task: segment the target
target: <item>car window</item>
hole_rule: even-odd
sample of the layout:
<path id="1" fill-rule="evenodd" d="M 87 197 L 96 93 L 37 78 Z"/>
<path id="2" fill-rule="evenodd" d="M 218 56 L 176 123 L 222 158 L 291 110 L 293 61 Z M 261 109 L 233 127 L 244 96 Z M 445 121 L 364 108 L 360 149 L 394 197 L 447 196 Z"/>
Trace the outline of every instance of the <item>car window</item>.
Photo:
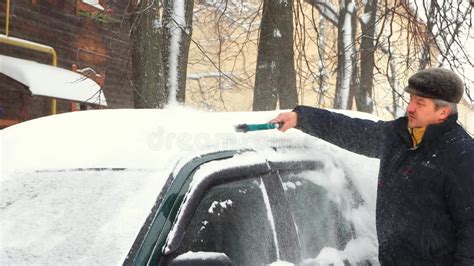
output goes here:
<path id="1" fill-rule="evenodd" d="M 307 176 L 316 171 L 307 171 L 303 173 L 291 173 L 281 174 L 281 178 L 291 213 L 297 228 L 298 236 L 303 260 L 316 258 L 320 252 L 325 247 L 330 247 L 342 250 L 347 242 L 352 238 L 352 230 L 349 222 L 344 218 L 342 208 L 340 203 L 336 203 L 329 198 L 327 190 L 323 187 L 307 179 Z"/>
<path id="2" fill-rule="evenodd" d="M 182 254 L 190 251 L 195 252 L 201 251 L 225 253 L 232 261 L 234 265 L 258 265 L 267 264 L 277 260 L 273 232 L 261 187 L 262 180 L 258 178 L 252 178 L 228 183 L 212 187 L 206 194 L 200 203 L 186 231 L 177 254 Z"/>

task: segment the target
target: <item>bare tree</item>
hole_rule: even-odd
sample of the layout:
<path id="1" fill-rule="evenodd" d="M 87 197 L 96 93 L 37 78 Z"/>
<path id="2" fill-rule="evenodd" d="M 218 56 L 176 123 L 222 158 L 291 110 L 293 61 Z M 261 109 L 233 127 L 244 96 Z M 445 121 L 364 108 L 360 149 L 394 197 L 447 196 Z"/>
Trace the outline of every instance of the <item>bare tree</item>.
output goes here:
<path id="1" fill-rule="evenodd" d="M 378 0 L 368 0 L 364 8 L 364 14 L 360 17 L 361 31 L 360 58 L 360 81 L 355 95 L 357 110 L 372 113 L 373 111 L 373 103 L 372 98 L 373 82 L 375 63 L 375 26 Z"/>
<path id="2" fill-rule="evenodd" d="M 281 109 L 292 108 L 296 105 L 298 101 L 296 89 L 296 75 L 294 63 L 293 38 L 293 1 L 281 1 L 265 0 L 263 6 L 263 11 L 258 50 L 253 105 L 253 110 L 275 110 L 278 102 Z"/>
<path id="3" fill-rule="evenodd" d="M 191 40 L 193 11 L 194 1 L 178 0 L 163 0 L 163 33 L 163 51 L 164 75 L 166 80 L 165 87 L 169 94 L 168 99 L 168 103 L 184 102 L 185 100 L 187 67 L 189 50 Z"/>
<path id="4" fill-rule="evenodd" d="M 166 102 L 168 92 L 165 90 L 161 49 L 163 41 L 163 34 L 161 25 L 160 10 L 160 6 L 157 1 L 151 0 L 143 0 L 137 5 L 131 5 L 132 12 L 131 21 L 131 50 L 132 72 L 132 82 L 134 89 L 134 108 L 162 108 Z"/>
<path id="5" fill-rule="evenodd" d="M 416 14 L 424 18 L 426 26 L 423 38 L 423 47 L 421 55 L 419 70 L 431 66 L 441 66 L 448 67 L 459 74 L 464 78 L 466 84 L 474 85 L 474 78 L 466 71 L 465 66 L 474 67 L 474 62 L 468 51 L 471 47 L 464 45 L 465 39 L 472 35 L 472 10 L 473 6 L 461 0 L 444 0 L 440 1 L 433 0 L 429 1 L 423 1 L 421 7 L 414 3 Z M 466 99 L 469 99 L 473 103 L 473 98 L 467 86 L 466 87 Z"/>
<path id="6" fill-rule="evenodd" d="M 337 27 L 337 63 L 336 92 L 334 98 L 334 103 L 333 107 L 339 109 L 351 109 L 353 100 L 358 86 L 358 64 L 356 48 L 357 48 L 356 40 L 357 28 L 357 6 L 355 1 L 351 0 L 339 0 L 339 10 L 328 1 L 320 0 L 305 0 L 319 11 L 321 16 L 327 19 L 333 26 Z"/>
<path id="7" fill-rule="evenodd" d="M 355 86 L 357 78 L 357 65 L 356 54 L 355 33 L 357 32 L 356 23 L 356 6 L 354 0 L 340 0 L 340 6 L 338 22 L 338 36 L 337 40 L 338 44 L 337 77 L 336 84 L 336 92 L 334 104 L 334 108 L 339 109 L 352 109 L 352 100 L 355 93 Z"/>
<path id="8" fill-rule="evenodd" d="M 395 116 L 400 115 L 403 103 L 399 89 L 399 83 L 405 82 L 407 78 L 417 70 L 432 66 L 448 66 L 469 81 L 468 75 L 463 68 L 466 64 L 473 66 L 472 61 L 463 45 L 465 39 L 471 29 L 472 22 L 471 13 L 472 7 L 461 0 L 417 1 L 404 0 L 400 1 L 382 1 L 374 0 L 355 2 L 340 0 L 338 8 L 325 0 L 304 0 L 319 11 L 320 17 L 324 17 L 332 26 L 338 28 L 337 43 L 337 59 L 329 57 L 324 59 L 321 57 L 317 60 L 326 60 L 326 65 L 336 61 L 336 77 L 334 104 L 335 108 L 351 108 L 352 98 L 355 89 L 355 98 L 357 110 L 373 113 L 376 102 L 372 94 L 374 90 L 374 81 L 379 77 L 385 77 L 391 91 L 386 91 L 394 96 L 389 109 Z M 354 20 L 349 16 L 357 16 L 360 21 L 360 29 L 355 30 L 356 24 L 347 22 Z M 314 30 L 320 33 L 326 30 L 318 27 L 319 23 L 313 23 Z M 352 2 L 360 8 L 352 10 Z M 331 74 L 331 69 L 326 69 L 325 73 Z M 356 57 L 356 51 L 361 55 Z"/>
<path id="9" fill-rule="evenodd" d="M 383 23 L 380 34 L 389 32 L 389 36 L 404 36 L 405 40 L 401 46 L 398 41 L 390 37 L 385 41 L 389 44 L 384 46 L 386 54 L 400 62 L 398 69 L 398 79 L 406 78 L 416 70 L 437 66 L 442 66 L 450 68 L 464 78 L 466 85 L 472 83 L 472 79 L 466 72 L 465 65 L 474 66 L 472 59 L 468 52 L 469 47 L 464 46 L 464 40 L 469 36 L 472 27 L 471 6 L 461 0 L 453 0 L 431 1 L 427 0 L 422 2 L 412 1 L 402 1 L 395 5 L 390 6 L 386 4 L 381 15 Z M 466 86 L 466 96 L 473 101 Z"/>
<path id="10" fill-rule="evenodd" d="M 261 6 L 257 5 L 252 1 L 229 0 L 213 1 L 201 0 L 195 2 L 193 28 L 201 29 L 200 34 L 192 39 L 190 53 L 192 54 L 188 66 L 191 70 L 187 77 L 189 84 L 187 94 L 193 105 L 212 110 L 248 110 L 252 108 L 251 96 L 244 101 L 236 100 L 232 95 L 237 94 L 253 94 L 255 79 L 255 66 L 256 58 L 253 54 L 257 49 L 258 32 L 260 25 Z"/>
<path id="11" fill-rule="evenodd" d="M 163 108 L 166 104 L 185 101 L 186 76 L 189 46 L 191 38 L 193 1 L 175 0 L 142 0 L 135 5 L 131 3 L 132 14 L 131 19 L 131 38 L 132 42 L 131 57 L 133 69 L 134 103 L 135 108 Z"/>
<path id="12" fill-rule="evenodd" d="M 427 0 L 417 8 L 432 19 L 428 20 L 416 12 L 416 1 L 341 0 L 338 4 L 328 0 L 299 0 L 289 4 L 285 10 L 278 6 L 286 1 L 245 1 L 235 0 L 207 1 L 196 1 L 193 23 L 201 28 L 199 39 L 192 39 L 193 56 L 188 65 L 194 70 L 187 78 L 193 85 L 189 98 L 206 108 L 227 110 L 227 107 L 259 110 L 275 109 L 279 102 L 280 108 L 291 108 L 298 103 L 297 91 L 303 103 L 305 90 L 310 89 L 316 103 L 329 107 L 350 109 L 354 99 L 358 110 L 375 113 L 384 108 L 397 117 L 404 108 L 401 86 L 411 74 L 421 68 L 433 65 L 448 65 L 453 69 L 461 69 L 461 60 L 469 60 L 461 36 L 465 36 L 471 22 L 470 12 L 472 8 L 460 10 L 456 8 L 462 0 L 444 0 L 431 3 Z M 236 94 L 254 93 L 253 103 L 246 101 L 244 106 L 231 97 Z M 164 68 L 166 87 L 170 84 L 168 70 Z M 190 26 L 189 21 L 184 23 L 175 23 L 179 29 Z M 257 48 L 258 52 L 256 61 L 251 51 Z M 170 59 L 162 59 L 165 67 L 169 65 Z M 177 87 L 182 88 L 182 74 Z M 172 47 L 165 42 L 162 47 Z M 306 9 L 308 3 L 314 8 Z M 166 7 L 171 7 L 173 0 Z M 336 91 L 334 96 L 330 91 Z"/>

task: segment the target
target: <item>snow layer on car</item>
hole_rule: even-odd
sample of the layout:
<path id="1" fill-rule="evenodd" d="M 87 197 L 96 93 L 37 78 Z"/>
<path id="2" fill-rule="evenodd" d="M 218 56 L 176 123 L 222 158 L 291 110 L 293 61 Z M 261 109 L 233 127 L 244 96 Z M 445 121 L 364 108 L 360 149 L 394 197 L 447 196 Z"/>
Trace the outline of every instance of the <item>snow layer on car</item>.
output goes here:
<path id="1" fill-rule="evenodd" d="M 284 134 L 273 129 L 263 132 L 235 133 L 234 126 L 241 123 L 265 123 L 275 116 L 277 112 L 231 113 L 211 113 L 179 108 L 172 110 L 142 110 L 132 109 L 83 111 L 39 118 L 10 127 L 2 131 L 3 147 L 2 152 L 3 172 L 7 174 L 14 171 L 36 170 L 41 169 L 110 167 L 131 168 L 162 168 L 163 164 L 174 164 L 178 158 L 210 151 L 290 145 L 304 145 L 310 138 L 296 130 Z"/>
<path id="2" fill-rule="evenodd" d="M 286 158 L 297 160 L 303 156 L 333 156 L 344 162 L 346 171 L 367 171 L 362 179 L 353 181 L 367 200 L 368 210 L 362 209 L 353 219 L 367 234 L 375 236 L 374 216 L 376 172 L 378 165 L 369 159 L 363 166 L 358 159 L 345 160 L 355 155 L 295 130 L 282 133 L 276 130 L 244 133 L 235 133 L 234 125 L 244 123 L 264 123 L 275 117 L 278 112 L 224 113 L 208 113 L 188 109 L 178 108 L 169 110 L 106 110 L 77 112 L 40 118 L 16 125 L 0 131 L 1 156 L 0 160 L 1 186 L 0 210 L 2 241 L 0 245 L 0 264 L 27 263 L 34 258 L 34 263 L 59 264 L 75 261 L 81 264 L 104 264 L 106 260 L 122 262 L 170 172 L 179 170 L 189 158 L 208 152 L 237 149 L 251 149 L 256 150 L 275 160 L 281 153 L 272 153 L 270 147 L 309 147 L 315 150 L 312 154 L 287 154 Z M 357 245 L 350 244 L 346 249 L 345 256 L 350 259 L 365 256 L 362 252 L 349 252 L 349 248 L 356 250 Z M 78 171 L 89 168 L 125 168 L 125 171 Z M 368 246 L 372 252 L 373 237 L 368 237 Z M 215 170 L 211 164 L 207 170 L 211 172 Z M 256 163 L 253 158 L 247 163 Z M 132 206 L 141 206 L 137 210 Z"/>
<path id="3" fill-rule="evenodd" d="M 185 108 L 177 108 L 164 110 L 150 109 L 128 109 L 96 110 L 68 113 L 31 120 L 0 131 L 3 145 L 2 154 L 3 173 L 7 174 L 14 171 L 36 170 L 41 169 L 110 167 L 129 168 L 162 168 L 163 164 L 173 164 L 179 158 L 188 157 L 208 151 L 214 151 L 236 149 L 264 149 L 268 147 L 306 146 L 316 139 L 293 129 L 283 134 L 276 130 L 242 133 L 235 133 L 234 125 L 245 123 L 265 123 L 276 116 L 279 112 L 250 112 L 220 113 L 203 112 Z M 346 111 L 346 114 L 367 117 L 370 115 Z"/>

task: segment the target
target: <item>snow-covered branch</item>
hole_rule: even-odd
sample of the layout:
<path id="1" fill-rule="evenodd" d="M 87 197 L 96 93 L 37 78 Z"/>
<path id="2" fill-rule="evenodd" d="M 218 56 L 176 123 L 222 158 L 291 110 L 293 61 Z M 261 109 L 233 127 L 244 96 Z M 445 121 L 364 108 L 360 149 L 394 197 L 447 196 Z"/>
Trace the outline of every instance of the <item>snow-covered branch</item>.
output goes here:
<path id="1" fill-rule="evenodd" d="M 318 10 L 322 16 L 323 16 L 330 22 L 334 25 L 338 26 L 338 19 L 339 15 L 338 8 L 332 4 L 329 0 L 306 0 L 306 1 Z"/>
<path id="2" fill-rule="evenodd" d="M 187 79 L 192 80 L 199 80 L 205 78 L 220 78 L 224 77 L 233 76 L 237 74 L 230 72 L 202 72 L 200 73 L 190 73 L 187 75 Z"/>

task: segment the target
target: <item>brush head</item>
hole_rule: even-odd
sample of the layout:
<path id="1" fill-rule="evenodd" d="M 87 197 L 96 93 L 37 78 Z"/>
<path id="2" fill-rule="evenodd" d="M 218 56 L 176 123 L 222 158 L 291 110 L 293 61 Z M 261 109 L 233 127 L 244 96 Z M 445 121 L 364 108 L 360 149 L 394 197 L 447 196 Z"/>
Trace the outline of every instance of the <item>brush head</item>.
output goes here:
<path id="1" fill-rule="evenodd" d="M 241 132 L 245 133 L 249 131 L 255 131 L 273 129 L 277 129 L 279 128 L 284 124 L 281 122 L 277 123 L 273 123 L 257 124 L 240 124 L 236 126 L 235 127 L 236 132 Z"/>
<path id="2" fill-rule="evenodd" d="M 235 128 L 236 132 L 240 132 L 245 133 L 248 131 L 248 127 L 247 124 L 238 124 L 240 125 L 236 125 Z"/>

